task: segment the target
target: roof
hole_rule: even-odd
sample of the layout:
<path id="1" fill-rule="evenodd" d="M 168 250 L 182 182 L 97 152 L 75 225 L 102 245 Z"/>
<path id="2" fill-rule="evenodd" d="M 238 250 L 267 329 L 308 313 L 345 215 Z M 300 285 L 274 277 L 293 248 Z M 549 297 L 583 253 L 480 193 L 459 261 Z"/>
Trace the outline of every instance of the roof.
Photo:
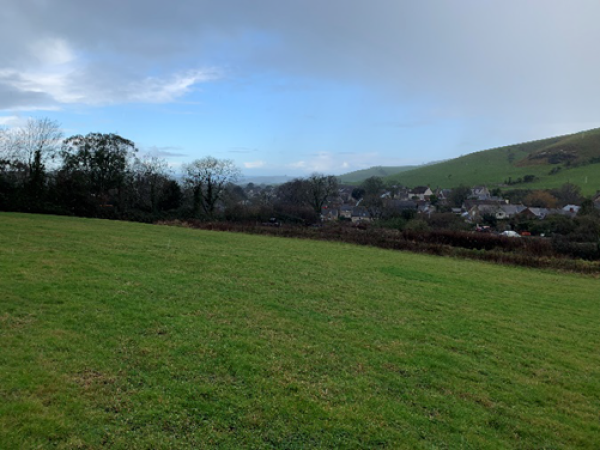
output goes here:
<path id="1" fill-rule="evenodd" d="M 430 188 L 427 186 L 418 186 L 414 188 L 410 191 L 414 194 L 425 194 Z"/>
<path id="2" fill-rule="evenodd" d="M 388 204 L 390 207 L 395 208 L 400 210 L 407 209 L 417 209 L 418 207 L 418 203 L 412 200 L 401 200 L 393 199 L 395 200 L 390 200 Z"/>
<path id="3" fill-rule="evenodd" d="M 511 216 L 518 214 L 528 208 L 522 205 L 512 205 L 504 204 L 506 205 L 501 205 L 498 207 L 504 211 L 506 215 Z"/>
<path id="4" fill-rule="evenodd" d="M 563 207 L 563 211 L 573 212 L 578 213 L 581 208 L 581 207 L 577 205 L 570 204 Z"/>
<path id="5" fill-rule="evenodd" d="M 360 207 L 354 207 L 352 210 L 352 216 L 357 217 L 370 217 L 370 213 L 369 212 L 365 207 L 362 207 L 358 206 Z"/>

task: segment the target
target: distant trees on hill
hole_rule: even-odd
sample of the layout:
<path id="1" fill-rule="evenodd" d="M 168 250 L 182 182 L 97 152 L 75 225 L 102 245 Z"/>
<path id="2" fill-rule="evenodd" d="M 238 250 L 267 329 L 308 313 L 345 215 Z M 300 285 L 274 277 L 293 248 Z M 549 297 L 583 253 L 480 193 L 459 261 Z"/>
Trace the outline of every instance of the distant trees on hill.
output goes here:
<path id="1" fill-rule="evenodd" d="M 149 221 L 167 215 L 194 214 L 194 199 L 200 198 L 201 211 L 196 211 L 198 216 L 212 216 L 223 192 L 240 172 L 231 161 L 223 161 L 208 157 L 187 166 L 195 168 L 195 173 L 187 171 L 188 181 L 195 180 L 196 184 L 181 186 L 174 177 L 166 161 L 148 155 L 138 156 L 138 150 L 132 141 L 114 133 L 93 133 L 71 136 L 65 139 L 58 123 L 47 119 L 30 119 L 23 127 L 0 131 L 0 210 L 39 212 L 110 218 L 117 218 Z"/>

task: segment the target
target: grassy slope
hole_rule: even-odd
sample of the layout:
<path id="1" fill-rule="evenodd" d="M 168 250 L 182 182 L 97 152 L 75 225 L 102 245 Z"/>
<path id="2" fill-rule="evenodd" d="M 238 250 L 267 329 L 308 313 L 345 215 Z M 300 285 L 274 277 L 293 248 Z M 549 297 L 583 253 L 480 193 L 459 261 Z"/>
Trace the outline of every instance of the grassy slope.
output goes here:
<path id="1" fill-rule="evenodd" d="M 478 152 L 440 163 L 411 170 L 388 178 L 408 186 L 427 185 L 434 187 L 455 187 L 461 184 L 471 185 L 484 184 L 492 186 L 502 183 L 510 177 L 514 180 L 530 174 L 540 178 L 535 183 L 519 184 L 511 187 L 518 188 L 555 188 L 567 182 L 578 184 L 586 195 L 594 194 L 600 187 L 600 164 L 594 164 L 567 169 L 553 175 L 549 175 L 550 170 L 555 166 L 544 161 L 540 164 L 534 164 L 527 159 L 530 154 L 556 149 L 567 148 L 577 153 L 582 160 L 600 156 L 600 130 L 592 130 L 576 134 Z M 511 153 L 515 156 L 513 162 L 508 158 Z"/>
<path id="2" fill-rule="evenodd" d="M 417 166 L 377 166 L 366 169 L 351 172 L 341 175 L 338 177 L 342 183 L 358 183 L 374 176 L 385 177 L 407 171 L 415 168 Z"/>
<path id="3" fill-rule="evenodd" d="M 127 223 L 0 213 L 0 448 L 107 448 L 124 449 L 153 448 L 376 448 L 595 448 L 600 439 L 600 311 L 597 279 L 337 244 L 209 232 Z"/>

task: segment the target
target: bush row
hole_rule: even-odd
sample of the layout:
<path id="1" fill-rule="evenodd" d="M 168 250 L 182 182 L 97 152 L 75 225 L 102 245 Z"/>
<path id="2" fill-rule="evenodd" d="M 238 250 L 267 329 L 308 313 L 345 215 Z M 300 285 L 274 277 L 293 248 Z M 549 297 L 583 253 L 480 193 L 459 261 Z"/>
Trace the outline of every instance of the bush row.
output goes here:
<path id="1" fill-rule="evenodd" d="M 327 224 L 322 226 L 305 227 L 301 226 L 284 225 L 277 227 L 254 223 L 210 222 L 191 219 L 184 221 L 161 221 L 156 224 L 180 226 L 205 230 L 239 232 L 262 235 L 332 241 L 371 246 L 394 250 L 400 250 L 444 256 L 458 257 L 507 264 L 538 268 L 548 268 L 585 273 L 600 274 L 600 255 L 594 253 L 588 247 L 567 248 L 566 244 L 562 247 L 547 239 L 518 239 L 474 233 L 442 231 L 430 232 L 398 231 L 374 228 L 363 229 L 344 223 Z"/>

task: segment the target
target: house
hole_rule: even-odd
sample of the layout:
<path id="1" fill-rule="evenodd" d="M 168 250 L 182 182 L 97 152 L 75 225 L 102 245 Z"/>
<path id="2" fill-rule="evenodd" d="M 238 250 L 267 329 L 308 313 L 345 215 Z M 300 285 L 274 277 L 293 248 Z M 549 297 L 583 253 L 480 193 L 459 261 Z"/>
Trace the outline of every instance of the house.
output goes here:
<path id="1" fill-rule="evenodd" d="M 419 214 L 425 214 L 429 216 L 437 211 L 437 208 L 430 203 L 428 202 L 419 202 L 418 210 Z"/>
<path id="2" fill-rule="evenodd" d="M 526 209 L 527 209 L 527 207 L 522 205 L 517 205 L 503 204 L 505 205 L 500 205 L 499 208 L 504 212 L 505 218 L 509 219 L 517 215 Z"/>
<path id="3" fill-rule="evenodd" d="M 407 210 L 411 210 L 416 212 L 418 209 L 418 203 L 413 200 L 402 200 L 394 199 L 390 200 L 386 203 L 386 207 L 397 212 L 401 212 Z"/>
<path id="4" fill-rule="evenodd" d="M 528 207 L 524 210 L 517 214 L 521 217 L 529 219 L 544 219 L 548 215 L 554 213 L 556 214 L 556 211 L 552 211 L 548 208 Z"/>
<path id="5" fill-rule="evenodd" d="M 476 186 L 471 189 L 471 197 L 480 200 L 485 200 L 490 199 L 491 195 L 491 194 L 487 187 L 485 186 Z"/>
<path id="6" fill-rule="evenodd" d="M 340 200 L 344 203 L 348 203 L 353 201 L 352 193 L 355 188 L 356 187 L 350 186 L 341 186 L 338 191 L 338 195 Z"/>
<path id="7" fill-rule="evenodd" d="M 371 215 L 368 210 L 367 208 L 360 206 L 352 207 L 351 220 L 353 223 L 360 222 L 371 221 Z"/>
<path id="8" fill-rule="evenodd" d="M 440 201 L 441 200 L 447 200 L 451 194 L 452 190 L 450 189 L 436 189 L 434 193 Z"/>
<path id="9" fill-rule="evenodd" d="M 342 205 L 339 209 L 338 216 L 339 218 L 350 219 L 351 219 L 352 216 L 353 206 L 346 205 Z"/>
<path id="10" fill-rule="evenodd" d="M 486 216 L 492 216 L 499 220 L 503 220 L 508 218 L 506 213 L 500 205 L 476 205 L 468 210 L 468 218 L 473 222 L 478 222 L 482 220 Z"/>
<path id="11" fill-rule="evenodd" d="M 568 204 L 562 208 L 562 214 L 564 215 L 572 218 L 576 216 L 581 208 L 581 206 L 570 204 Z"/>
<path id="12" fill-rule="evenodd" d="M 396 193 L 395 194 L 394 199 L 403 200 L 410 200 L 411 197 L 410 190 L 406 188 L 398 188 L 400 189 L 396 189 Z"/>
<path id="13" fill-rule="evenodd" d="M 409 197 L 414 200 L 429 200 L 429 197 L 434 194 L 433 193 L 429 187 L 425 186 L 419 186 L 412 189 L 409 194 Z"/>
<path id="14" fill-rule="evenodd" d="M 338 208 L 323 206 L 321 210 L 321 219 L 325 221 L 337 220 L 339 216 L 339 212 Z"/>
<path id="15" fill-rule="evenodd" d="M 503 201 L 500 202 L 488 199 L 483 200 L 475 199 L 468 199 L 463 202 L 462 208 L 464 211 L 468 211 L 477 206 L 490 206 L 499 207 L 507 204 Z"/>

